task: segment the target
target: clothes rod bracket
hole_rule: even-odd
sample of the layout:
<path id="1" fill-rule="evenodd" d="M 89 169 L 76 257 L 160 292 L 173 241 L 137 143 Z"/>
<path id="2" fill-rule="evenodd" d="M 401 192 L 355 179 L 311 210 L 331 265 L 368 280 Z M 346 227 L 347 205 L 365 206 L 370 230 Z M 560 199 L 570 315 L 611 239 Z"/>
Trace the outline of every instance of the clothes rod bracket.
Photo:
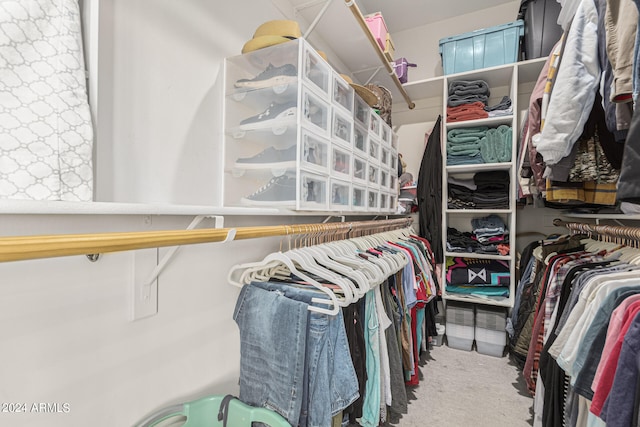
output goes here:
<path id="1" fill-rule="evenodd" d="M 136 320 L 157 314 L 158 277 L 177 252 L 180 246 L 173 246 L 169 250 L 162 258 L 159 262 L 157 262 L 159 249 L 155 248 L 155 256 L 153 257 L 157 263 L 145 282 L 140 282 L 135 279 L 135 271 L 134 276 L 132 295 L 133 300 L 132 307 L 132 320 Z M 201 215 L 194 218 L 187 228 L 187 230 L 194 230 L 205 218 L 212 218 L 215 222 L 214 228 L 219 229 L 224 228 L 224 217 L 216 215 Z M 134 259 L 134 264 L 148 264 L 153 262 L 149 254 L 140 253 L 140 256 Z M 233 241 L 236 235 L 236 229 L 231 227 L 222 243 Z"/>

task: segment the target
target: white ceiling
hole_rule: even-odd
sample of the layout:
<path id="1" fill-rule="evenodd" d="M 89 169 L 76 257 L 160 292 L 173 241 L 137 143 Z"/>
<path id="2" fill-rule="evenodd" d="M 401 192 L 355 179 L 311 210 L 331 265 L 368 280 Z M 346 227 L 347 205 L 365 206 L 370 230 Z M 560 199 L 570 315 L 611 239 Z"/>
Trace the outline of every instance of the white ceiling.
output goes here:
<path id="1" fill-rule="evenodd" d="M 356 2 L 364 14 L 381 12 L 390 33 L 406 30 L 442 20 L 503 4 L 512 2 L 514 0 L 357 0 Z"/>

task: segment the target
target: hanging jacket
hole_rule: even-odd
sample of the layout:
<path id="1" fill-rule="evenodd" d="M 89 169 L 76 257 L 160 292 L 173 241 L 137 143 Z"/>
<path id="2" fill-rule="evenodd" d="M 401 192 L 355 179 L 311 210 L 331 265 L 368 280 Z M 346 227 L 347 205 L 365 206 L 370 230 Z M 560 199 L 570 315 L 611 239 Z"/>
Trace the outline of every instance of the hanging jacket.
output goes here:
<path id="1" fill-rule="evenodd" d="M 418 209 L 419 213 L 419 235 L 428 240 L 431 244 L 436 264 L 444 263 L 441 226 L 442 220 L 442 163 L 441 140 L 441 116 L 439 116 L 429 136 L 421 163 L 417 184 Z"/>
<path id="2" fill-rule="evenodd" d="M 617 195 L 618 201 L 636 203 L 640 203 L 640 169 L 638 166 L 640 163 L 640 113 L 637 109 L 633 115 L 631 126 L 625 144 L 620 175 L 617 186 Z"/>
<path id="3" fill-rule="evenodd" d="M 598 14 L 593 0 L 583 0 L 578 8 L 567 37 L 565 48 L 562 55 L 562 64 L 559 68 L 547 111 L 545 123 L 536 146 L 537 151 L 541 154 L 547 165 L 552 165 L 569 155 L 575 143 L 581 134 L 585 123 L 589 115 L 600 80 L 600 67 L 598 53 Z"/>

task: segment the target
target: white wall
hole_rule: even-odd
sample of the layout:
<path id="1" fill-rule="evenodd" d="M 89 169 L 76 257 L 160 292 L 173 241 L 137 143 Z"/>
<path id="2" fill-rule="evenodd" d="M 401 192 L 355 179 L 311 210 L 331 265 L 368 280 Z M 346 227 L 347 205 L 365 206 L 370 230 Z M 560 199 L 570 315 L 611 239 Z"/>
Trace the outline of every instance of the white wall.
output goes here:
<path id="1" fill-rule="evenodd" d="M 431 24 L 392 34 L 396 49 L 396 57 L 405 57 L 411 62 L 418 64 L 416 68 L 409 69 L 409 81 L 415 81 L 443 75 L 442 64 L 439 52 L 439 39 L 514 21 L 517 17 L 520 1 L 516 0 L 502 5 L 484 9 L 480 9 L 476 12 L 441 21 Z"/>

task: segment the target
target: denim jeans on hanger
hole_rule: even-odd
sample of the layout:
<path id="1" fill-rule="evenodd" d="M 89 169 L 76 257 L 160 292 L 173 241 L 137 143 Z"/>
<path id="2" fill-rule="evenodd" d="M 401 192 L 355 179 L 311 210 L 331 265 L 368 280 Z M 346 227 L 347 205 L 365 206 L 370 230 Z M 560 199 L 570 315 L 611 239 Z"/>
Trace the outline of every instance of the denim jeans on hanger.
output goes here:
<path id="1" fill-rule="evenodd" d="M 280 334 L 292 336 L 295 343 L 299 338 L 306 342 L 302 354 L 304 358 L 303 373 L 309 388 L 306 388 L 304 380 L 299 388 L 301 404 L 301 420 L 311 427 L 318 427 L 330 425 L 332 416 L 343 410 L 358 398 L 358 382 L 352 362 L 341 310 L 334 316 L 306 310 L 304 314 L 308 319 L 306 328 L 296 329 L 301 324 L 296 321 L 292 322 L 293 328 L 289 328 L 290 324 L 287 319 L 273 319 L 271 324 L 266 325 L 267 329 L 277 327 Z M 271 303 L 289 304 L 284 299 L 303 303 L 307 308 L 312 299 L 324 296 L 315 290 L 299 287 L 292 284 L 271 282 L 255 282 L 246 286 L 258 288 L 280 297 Z M 274 352 L 276 359 L 293 350 L 286 347 Z M 255 310 L 264 310 L 264 301 Z M 305 389 L 308 395 L 303 397 Z"/>
<path id="2" fill-rule="evenodd" d="M 280 414 L 292 425 L 298 425 L 302 404 L 302 397 L 306 339 L 306 330 L 308 326 L 308 307 L 306 303 L 287 298 L 281 294 L 267 291 L 254 286 L 247 285 L 242 288 L 237 300 L 233 316 L 240 330 L 240 400 L 251 405 L 270 409 Z"/>

